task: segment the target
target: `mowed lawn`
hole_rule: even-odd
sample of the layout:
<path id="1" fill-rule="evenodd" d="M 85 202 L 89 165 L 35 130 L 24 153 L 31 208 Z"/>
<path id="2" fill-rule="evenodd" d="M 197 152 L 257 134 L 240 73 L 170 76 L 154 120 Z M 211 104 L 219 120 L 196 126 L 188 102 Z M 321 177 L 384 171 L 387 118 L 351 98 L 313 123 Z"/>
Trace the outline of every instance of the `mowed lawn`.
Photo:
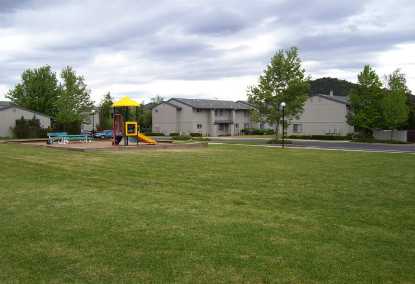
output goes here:
<path id="1" fill-rule="evenodd" d="M 314 283 L 318 282 L 353 283 L 415 282 L 415 155 L 294 150 L 228 145 L 212 145 L 207 149 L 186 151 L 96 152 L 85 153 L 0 144 L 0 283 L 65 283 L 69 282 L 126 283 L 164 282 L 195 283 L 279 283 Z"/>

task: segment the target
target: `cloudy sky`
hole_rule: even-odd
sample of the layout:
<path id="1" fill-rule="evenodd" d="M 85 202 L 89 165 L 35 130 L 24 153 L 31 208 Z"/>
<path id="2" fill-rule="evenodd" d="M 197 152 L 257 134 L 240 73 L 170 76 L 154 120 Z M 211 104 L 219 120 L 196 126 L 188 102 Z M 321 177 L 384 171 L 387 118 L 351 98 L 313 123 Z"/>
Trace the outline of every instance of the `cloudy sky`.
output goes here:
<path id="1" fill-rule="evenodd" d="M 350 0 L 346 1 L 324 0 L 261 0 L 251 1 L 229 0 L 198 0 L 140 1 L 114 0 L 110 1 L 94 0 L 0 0 L 0 100 L 4 98 L 5 93 L 18 81 L 23 69 L 49 64 L 56 72 L 69 64 L 86 78 L 94 100 L 99 101 L 104 93 L 109 91 L 116 97 L 129 95 L 139 100 L 148 100 L 155 95 L 203 98 L 245 99 L 247 86 L 255 83 L 262 70 L 276 50 L 295 46 L 299 47 L 306 71 L 313 78 L 328 76 L 355 81 L 357 74 L 364 64 L 373 64 L 381 76 L 398 68 L 407 74 L 409 87 L 415 92 L 415 1 L 411 0 Z"/>

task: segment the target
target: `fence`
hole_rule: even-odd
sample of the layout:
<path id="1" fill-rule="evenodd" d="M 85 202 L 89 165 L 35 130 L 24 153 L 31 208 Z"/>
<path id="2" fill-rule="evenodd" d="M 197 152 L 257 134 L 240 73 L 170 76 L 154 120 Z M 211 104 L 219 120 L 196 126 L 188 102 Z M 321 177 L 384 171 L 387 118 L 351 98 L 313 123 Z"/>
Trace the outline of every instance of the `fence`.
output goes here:
<path id="1" fill-rule="evenodd" d="M 403 130 L 374 130 L 373 133 L 373 137 L 378 140 L 391 140 L 401 142 L 408 142 L 408 138 L 407 132 L 409 131 Z"/>

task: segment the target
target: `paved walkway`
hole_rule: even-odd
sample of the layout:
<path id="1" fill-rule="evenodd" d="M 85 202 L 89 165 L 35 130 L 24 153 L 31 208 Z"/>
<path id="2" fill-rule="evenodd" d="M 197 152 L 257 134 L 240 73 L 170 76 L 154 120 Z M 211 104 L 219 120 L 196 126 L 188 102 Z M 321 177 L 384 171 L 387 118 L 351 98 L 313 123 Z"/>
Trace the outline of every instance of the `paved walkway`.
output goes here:
<path id="1" fill-rule="evenodd" d="M 415 144 L 393 144 L 371 143 L 360 143 L 345 141 L 335 141 L 309 140 L 289 139 L 293 143 L 285 146 L 288 148 L 296 148 L 313 149 L 332 150 L 353 151 L 376 152 L 399 153 L 410 153 L 415 154 Z M 268 138 L 249 138 L 245 137 L 241 138 L 237 137 L 217 137 L 214 142 L 223 142 L 232 141 L 232 145 L 240 141 L 242 145 L 247 142 L 257 142 L 270 139 Z M 272 147 L 281 147 L 276 145 L 255 145 L 253 146 Z"/>
<path id="2" fill-rule="evenodd" d="M 376 152 L 381 152 L 404 153 L 415 153 L 415 144 L 392 144 L 370 143 L 362 143 L 338 141 L 335 142 L 331 141 L 310 141 L 290 140 L 294 143 L 288 147 L 296 147 L 312 149 L 314 148 L 316 149 L 339 150 L 359 151 Z"/>

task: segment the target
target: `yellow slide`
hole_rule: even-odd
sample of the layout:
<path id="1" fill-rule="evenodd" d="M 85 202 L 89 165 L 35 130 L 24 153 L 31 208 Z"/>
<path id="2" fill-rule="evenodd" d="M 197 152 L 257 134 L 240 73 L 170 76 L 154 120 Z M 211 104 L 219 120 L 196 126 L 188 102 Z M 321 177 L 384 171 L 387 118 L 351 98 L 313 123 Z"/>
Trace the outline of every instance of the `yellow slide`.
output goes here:
<path id="1" fill-rule="evenodd" d="M 137 137 L 139 141 L 143 142 L 147 144 L 155 145 L 158 143 L 155 140 L 141 133 L 138 133 Z"/>

